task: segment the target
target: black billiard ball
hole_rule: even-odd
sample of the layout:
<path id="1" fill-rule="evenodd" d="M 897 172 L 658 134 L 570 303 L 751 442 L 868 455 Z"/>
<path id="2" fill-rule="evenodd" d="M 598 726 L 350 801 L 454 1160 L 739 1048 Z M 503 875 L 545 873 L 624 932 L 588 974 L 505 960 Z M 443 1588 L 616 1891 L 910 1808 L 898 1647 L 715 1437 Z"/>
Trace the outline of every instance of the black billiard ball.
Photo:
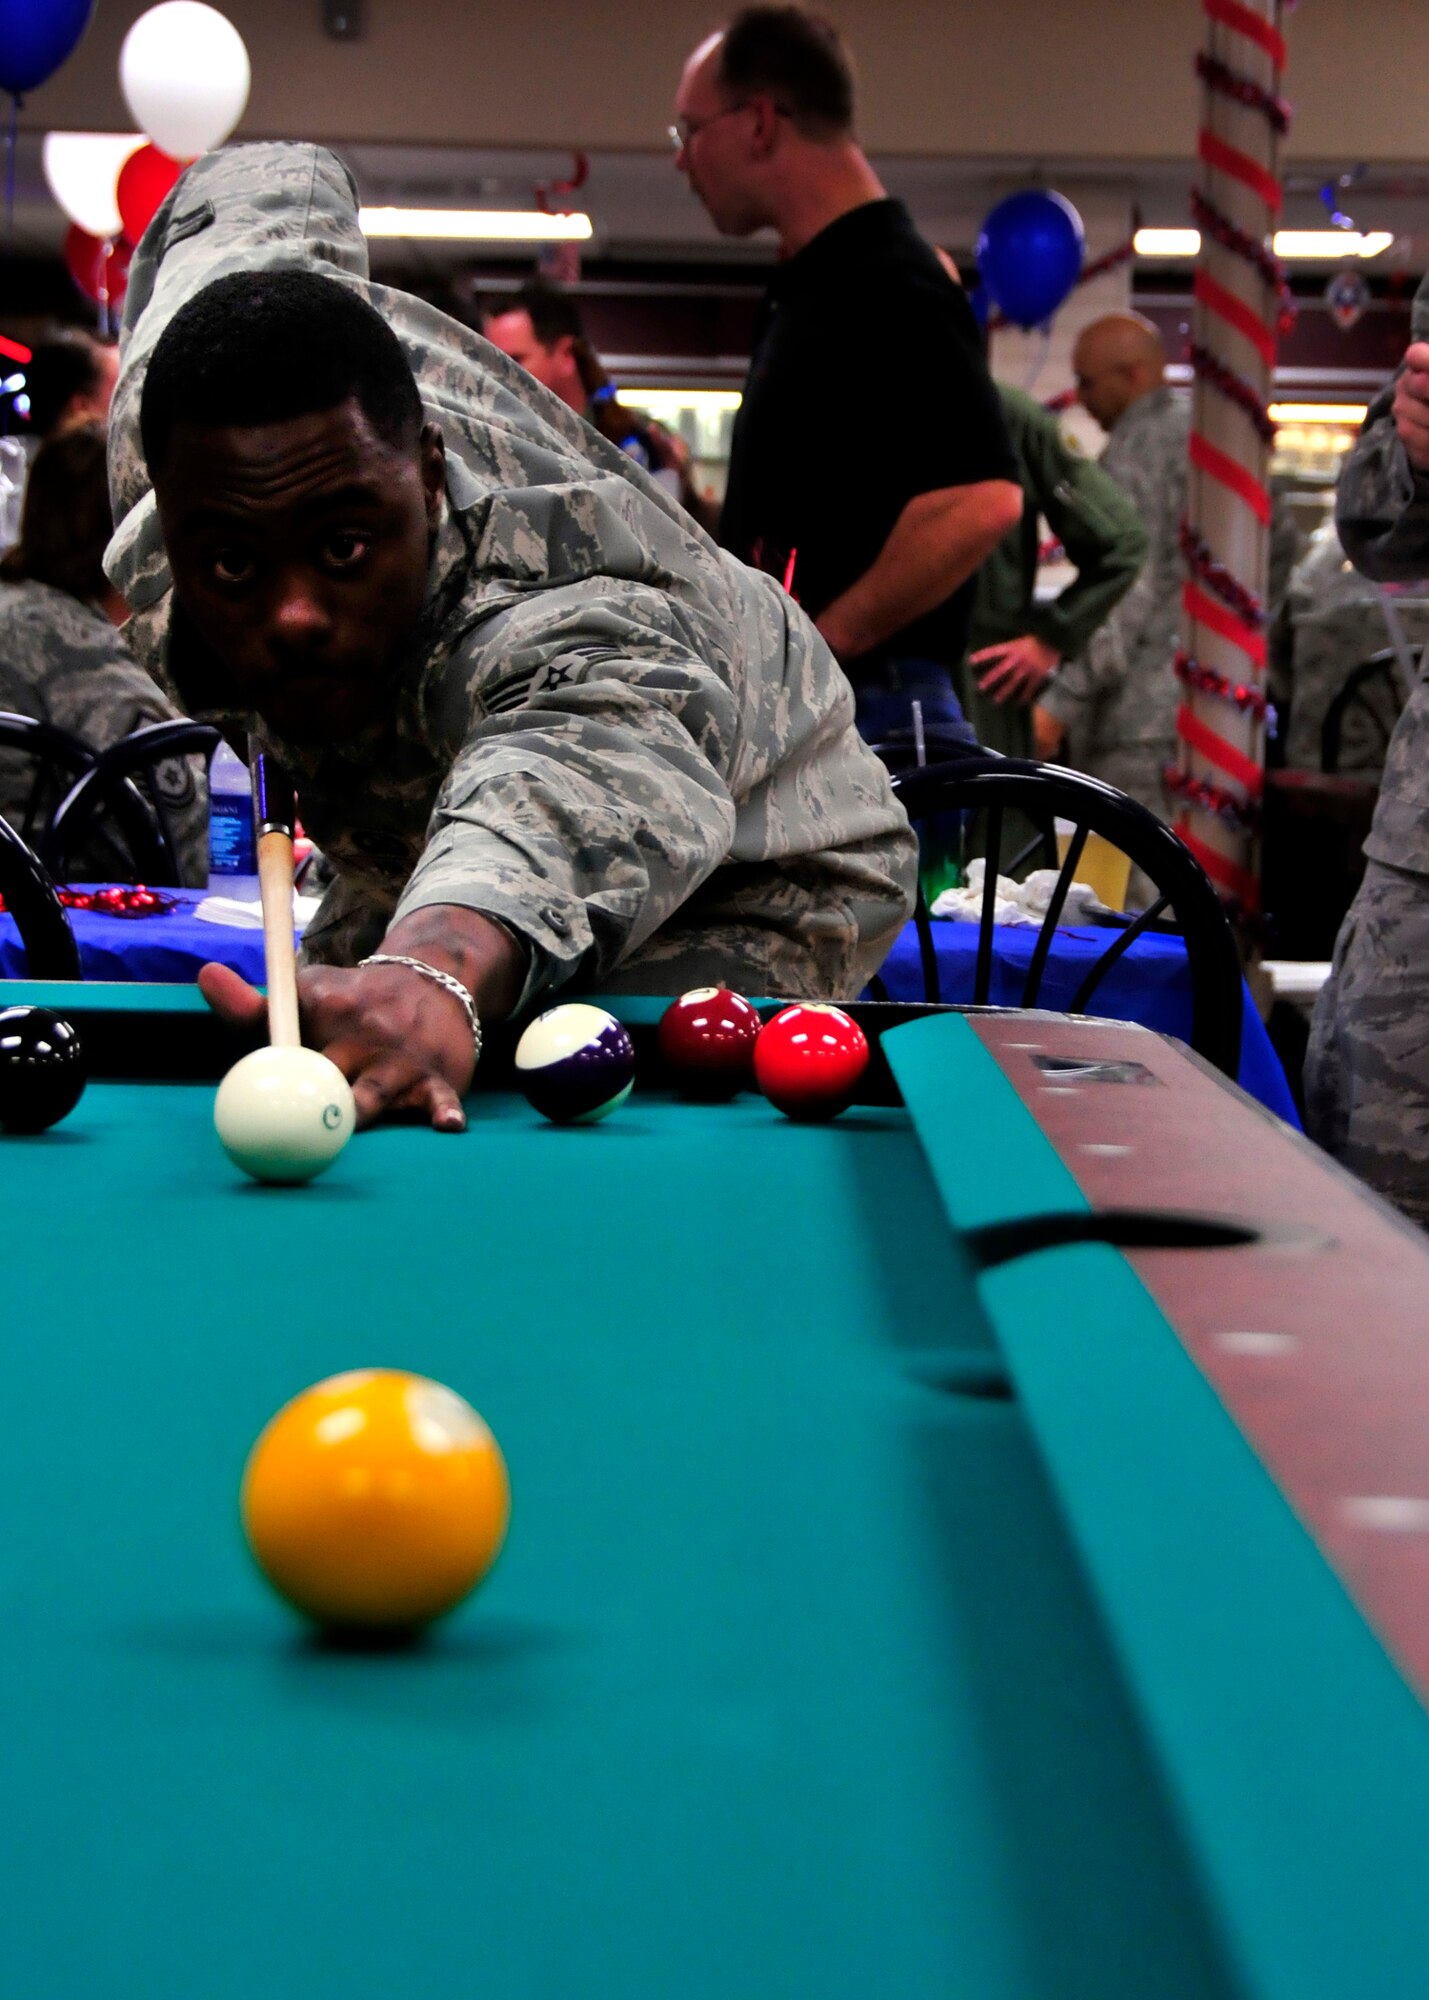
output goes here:
<path id="1" fill-rule="evenodd" d="M 71 1023 L 47 1009 L 36 1006 L 14 1005 L 0 1009 L 0 1129 L 13 1134 L 38 1134 L 66 1117 L 80 1100 L 87 1078 L 80 1038 Z"/>

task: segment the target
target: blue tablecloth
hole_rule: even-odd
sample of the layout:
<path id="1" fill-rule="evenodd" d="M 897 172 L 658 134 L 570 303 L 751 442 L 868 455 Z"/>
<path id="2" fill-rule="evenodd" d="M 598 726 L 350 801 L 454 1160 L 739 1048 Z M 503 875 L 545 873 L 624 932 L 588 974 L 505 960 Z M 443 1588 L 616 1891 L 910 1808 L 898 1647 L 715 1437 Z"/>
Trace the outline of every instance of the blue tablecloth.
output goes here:
<path id="1" fill-rule="evenodd" d="M 202 894 L 177 890 L 178 907 L 168 915 L 127 919 L 89 911 L 69 912 L 87 980 L 191 983 L 205 960 L 220 960 L 257 984 L 264 978 L 262 931 L 208 923 L 193 914 Z M 1153 935 L 1139 939 L 1108 974 L 1095 998 L 1096 1012 L 1189 1038 L 1190 1000 L 1184 949 L 1175 938 Z M 1289 1123 L 1299 1124 L 1284 1073 L 1249 996 L 1245 993 L 1240 1082 L 1244 1089 Z M 1043 981 L 1041 1004 L 1054 1010 L 1065 1007 L 1089 963 L 1109 942 L 1108 932 L 1096 929 L 1058 930 Z M 943 1000 L 965 1002 L 972 998 L 977 925 L 938 921 L 934 926 Z M 994 1004 L 1018 1005 L 1036 930 L 1008 928 L 997 931 L 991 998 Z M 899 939 L 882 973 L 891 1000 L 922 1000 L 923 986 L 916 936 L 911 924 Z M 12 918 L 0 915 L 0 978 L 25 977 L 25 957 Z"/>
<path id="2" fill-rule="evenodd" d="M 1152 933 L 1137 940 L 1107 972 L 1091 1003 L 1096 1014 L 1139 1023 L 1189 1042 L 1191 1003 L 1185 949 L 1179 938 Z M 1248 992 L 1242 982 L 1243 1020 L 1239 1082 L 1244 1090 L 1298 1130 L 1299 1121 L 1284 1071 Z M 1088 927 L 1057 930 L 1044 974 L 1038 1004 L 1052 1010 L 1064 1010 L 1091 964 L 1114 939 L 1107 929 Z M 937 920 L 932 925 L 943 1002 L 967 1003 L 972 1000 L 978 927 L 975 923 Z M 998 927 L 995 940 L 989 1001 L 995 1005 L 1020 1006 L 1025 978 L 1038 934 L 1034 927 Z M 882 970 L 883 981 L 891 1000 L 913 1001 L 925 998 L 921 962 L 914 926 L 907 926 Z"/>

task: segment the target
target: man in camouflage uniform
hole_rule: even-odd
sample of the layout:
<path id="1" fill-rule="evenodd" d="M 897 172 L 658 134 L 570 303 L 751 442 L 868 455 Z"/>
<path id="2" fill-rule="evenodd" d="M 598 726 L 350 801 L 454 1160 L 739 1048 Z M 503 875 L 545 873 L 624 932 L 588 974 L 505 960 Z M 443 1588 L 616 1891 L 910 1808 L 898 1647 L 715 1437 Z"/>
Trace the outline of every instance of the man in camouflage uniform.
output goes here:
<path id="1" fill-rule="evenodd" d="M 311 146 L 261 145 L 210 156 L 191 167 L 151 224 L 130 271 L 121 379 L 112 416 L 111 478 L 118 528 L 106 566 L 132 608 L 131 643 L 188 710 L 240 731 L 260 705 L 224 703 L 233 663 L 188 585 L 178 597 L 139 434 L 146 372 L 174 316 L 228 274 L 303 269 L 356 290 L 393 329 L 420 388 L 425 423 L 418 461 L 389 461 L 394 482 L 423 479 L 431 531 L 425 600 L 392 660 L 386 713 L 345 736 L 273 724 L 296 701 L 277 679 L 262 703 L 263 736 L 297 779 L 305 823 L 338 871 L 304 943 L 305 1032 L 353 1077 L 361 1119 L 402 1108 L 456 1130 L 473 1061 L 468 1029 L 454 999 L 422 971 L 356 962 L 379 947 L 460 980 L 492 1019 L 580 986 L 665 992 L 726 978 L 756 992 L 853 996 L 880 962 L 910 910 L 917 849 L 881 767 L 854 733 L 852 693 L 823 641 L 775 583 L 725 556 L 641 470 L 487 343 L 416 299 L 369 282 L 353 181 L 333 155 Z M 182 448 L 192 487 L 198 440 L 261 486 L 266 458 L 287 465 L 290 433 L 351 454 L 366 433 L 349 408 L 260 431 L 198 430 Z M 253 1017 L 258 997 L 210 967 L 204 991 L 231 1018 Z M 282 602 L 275 617 L 312 621 L 324 607 Z"/>
<path id="2" fill-rule="evenodd" d="M 967 659 L 954 677 L 959 700 L 981 743 L 1004 754 L 1027 758 L 1033 749 L 1030 709 L 1064 661 L 1082 657 L 1094 634 L 1133 583 L 1147 554 L 1147 538 L 1129 498 L 1103 467 L 1082 455 L 1063 435 L 1058 418 L 1020 390 L 999 383 L 998 392 L 1016 457 L 1024 499 L 1022 517 L 978 569 Z M 1041 604 L 1035 598 L 1041 521 L 1044 517 L 1077 573 L 1055 599 Z"/>
<path id="3" fill-rule="evenodd" d="M 1350 562 L 1332 523 L 1325 523 L 1294 570 L 1270 638 L 1269 690 L 1279 716 L 1284 762 L 1289 769 L 1324 770 L 1323 732 L 1330 710 L 1355 669 L 1394 646 L 1382 591 Z M 1334 769 L 1343 774 L 1380 777 L 1389 735 L 1411 689 L 1403 664 L 1394 659 L 1387 673 L 1365 688 L 1363 727 L 1357 731 L 1346 722 Z M 1429 606 L 1411 599 L 1396 610 L 1398 624 L 1411 645 L 1429 640 Z"/>
<path id="4" fill-rule="evenodd" d="M 1164 383 L 1165 355 L 1157 328 L 1137 314 L 1117 312 L 1085 327 L 1073 353 L 1079 399 L 1111 436 L 1098 464 L 1126 491 L 1148 540 L 1148 553 L 1138 578 L 1092 638 L 1083 656 L 1062 666 L 1038 703 L 1039 750 L 1114 785 L 1165 817 L 1168 805 L 1161 774 L 1175 752 L 1178 687 L 1174 674 L 1184 573 L 1179 536 L 1187 498 L 1189 411 Z"/>
<path id="5" fill-rule="evenodd" d="M 126 609 L 103 575 L 102 562 L 110 527 L 102 425 L 74 424 L 40 447 L 29 479 L 20 540 L 0 558 L 0 711 L 41 721 L 68 733 L 93 753 L 105 750 L 140 727 L 176 719 L 176 712 L 135 661 L 117 624 Z M 201 886 L 207 880 L 207 788 L 203 758 L 167 758 L 141 776 L 161 803 L 174 843 L 182 882 Z M 0 815 L 34 845 L 78 771 L 60 766 L 48 781 L 30 750 L 0 749 Z M 67 881 L 133 881 L 135 864 L 109 820 L 103 816 L 83 843 L 64 857 Z"/>
<path id="6" fill-rule="evenodd" d="M 90 604 L 38 581 L 0 582 L 0 711 L 30 716 L 65 730 L 95 752 L 109 747 L 141 727 L 177 719 L 177 713 L 127 651 L 121 632 Z M 208 877 L 208 795 L 190 759 L 170 757 L 156 766 L 151 777 L 170 819 L 183 883 L 202 888 Z M 25 752 L 0 749 L 0 813 L 18 832 L 28 830 L 33 845 L 62 794 L 53 790 L 34 798 L 34 760 Z M 67 881 L 132 880 L 133 865 L 123 846 L 100 828 L 66 858 Z"/>
<path id="7" fill-rule="evenodd" d="M 1425 1227 L 1429 1227 L 1429 686 L 1418 679 L 1393 735 L 1370 836 L 1365 845 L 1366 875 L 1337 940 L 1333 972 L 1317 1003 L 1306 1072 L 1307 1127 L 1321 1144 Z M 1429 284 L 1427 279 L 1414 300 L 1411 344 L 1394 382 L 1376 398 L 1339 478 L 1336 519 L 1340 538 L 1355 565 L 1377 580 L 1408 582 L 1429 579 Z"/>

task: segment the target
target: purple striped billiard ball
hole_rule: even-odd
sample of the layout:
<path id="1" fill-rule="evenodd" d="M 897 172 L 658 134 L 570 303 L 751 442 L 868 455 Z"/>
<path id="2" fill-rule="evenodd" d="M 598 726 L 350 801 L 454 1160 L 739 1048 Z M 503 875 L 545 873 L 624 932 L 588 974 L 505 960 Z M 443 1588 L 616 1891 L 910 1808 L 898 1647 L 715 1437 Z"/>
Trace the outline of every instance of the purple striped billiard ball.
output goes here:
<path id="1" fill-rule="evenodd" d="M 586 1003 L 566 1003 L 548 1011 L 529 1024 L 521 1036 L 515 1055 L 516 1078 L 533 1108 L 555 1123 L 596 1123 L 610 1114 L 630 1095 L 636 1062 L 631 1040 L 622 1024 L 602 1009 Z"/>

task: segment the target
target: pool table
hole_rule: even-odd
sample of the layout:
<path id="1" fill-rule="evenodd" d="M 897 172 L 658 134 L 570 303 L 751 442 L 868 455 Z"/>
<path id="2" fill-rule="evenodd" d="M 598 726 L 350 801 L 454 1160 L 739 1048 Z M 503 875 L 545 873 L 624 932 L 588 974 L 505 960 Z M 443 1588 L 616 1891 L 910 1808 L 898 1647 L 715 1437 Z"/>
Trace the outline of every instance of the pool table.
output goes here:
<path id="1" fill-rule="evenodd" d="M 1212 2000 L 1382 2000 L 1429 1991 L 1429 1267 L 1422 1240 L 1178 1046 L 1138 1027 L 1048 1015 L 870 1007 L 868 1099 L 828 1126 L 793 1125 L 751 1094 L 720 1106 L 681 1102 L 657 1073 L 654 1001 L 619 1001 L 642 1056 L 635 1097 L 603 1127 L 551 1128 L 510 1088 L 509 1045 L 495 1035 L 463 1137 L 392 1127 L 359 1136 L 323 1181 L 292 1191 L 244 1183 L 212 1136 L 212 1083 L 236 1052 L 190 990 L 11 985 L 2 998 L 61 1004 L 86 1037 L 96 1075 L 72 1118 L 40 1138 L 0 1139 L 4 1232 L 4 1792 L 0 1957 L 5 1991 L 28 2000 L 454 2000 Z M 511 1536 L 483 1589 L 417 1646 L 361 1652 L 312 1636 L 266 1591 L 240 1541 L 236 1491 L 247 1450 L 271 1412 L 310 1381 L 367 1363 L 411 1368 L 452 1384 L 489 1418 L 512 1472 Z"/>

